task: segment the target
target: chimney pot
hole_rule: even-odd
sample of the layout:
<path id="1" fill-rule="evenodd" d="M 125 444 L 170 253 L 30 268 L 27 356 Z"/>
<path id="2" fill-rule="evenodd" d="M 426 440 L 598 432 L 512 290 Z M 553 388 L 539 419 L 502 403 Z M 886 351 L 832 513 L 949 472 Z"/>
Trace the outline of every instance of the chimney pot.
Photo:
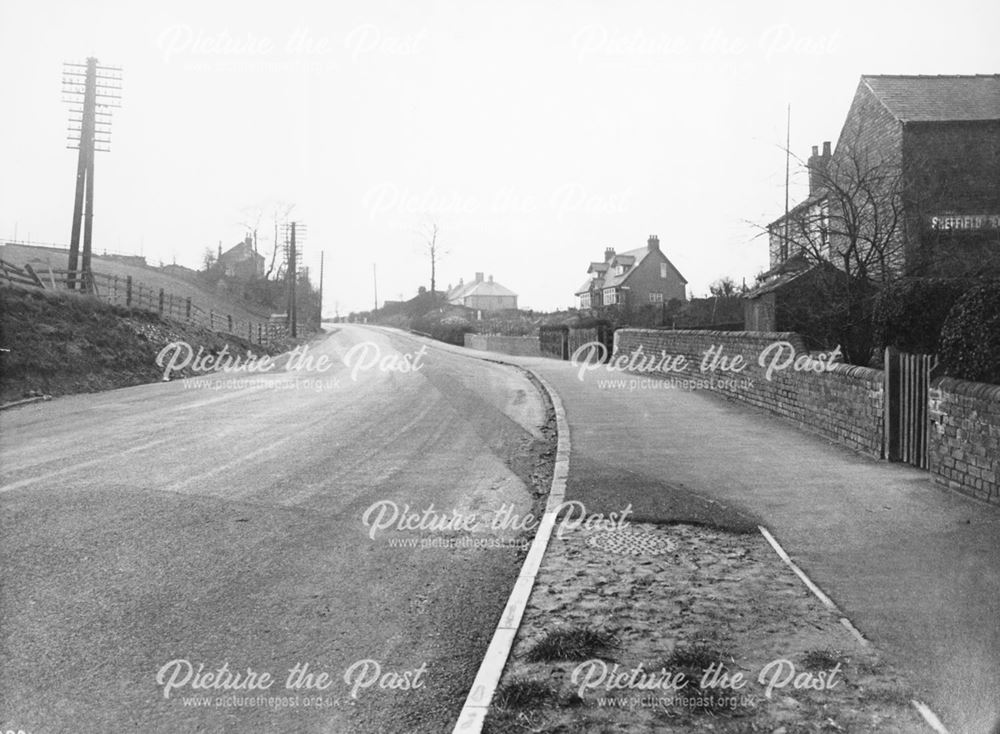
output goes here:
<path id="1" fill-rule="evenodd" d="M 475 277 L 475 281 L 478 282 L 482 282 L 484 278 L 484 273 L 482 272 L 476 272 Z"/>
<path id="2" fill-rule="evenodd" d="M 823 156 L 818 155 L 818 146 L 812 146 L 812 154 L 807 163 L 809 178 L 809 195 L 813 196 L 819 193 L 824 187 L 826 182 L 825 178 L 831 158 L 830 153 L 830 142 L 826 140 L 823 144 Z"/>
<path id="3" fill-rule="evenodd" d="M 609 262 L 615 257 L 615 252 L 614 248 L 608 247 L 605 250 L 604 262 Z"/>
<path id="4" fill-rule="evenodd" d="M 650 235 L 647 242 L 647 246 L 649 251 L 659 250 L 659 240 L 657 235 Z"/>
<path id="5" fill-rule="evenodd" d="M 488 279 L 489 283 L 493 283 L 493 276 L 492 274 L 488 276 Z"/>

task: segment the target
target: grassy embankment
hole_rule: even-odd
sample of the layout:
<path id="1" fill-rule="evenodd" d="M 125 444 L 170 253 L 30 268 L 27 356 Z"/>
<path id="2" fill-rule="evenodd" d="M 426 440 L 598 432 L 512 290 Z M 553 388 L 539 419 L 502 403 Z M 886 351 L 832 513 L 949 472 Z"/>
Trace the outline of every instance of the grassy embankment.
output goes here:
<path id="1" fill-rule="evenodd" d="M 217 353 L 228 345 L 229 353 L 245 356 L 248 349 L 256 354 L 281 352 L 289 345 L 276 345 L 267 349 L 236 337 L 165 319 L 153 313 L 104 304 L 97 299 L 67 292 L 0 287 L 0 348 L 10 351 L 0 351 L 0 404 L 37 394 L 60 395 L 96 391 L 162 380 L 162 369 L 156 366 L 156 356 L 163 347 L 174 341 L 185 341 L 195 349 L 202 346 L 207 353 Z"/>

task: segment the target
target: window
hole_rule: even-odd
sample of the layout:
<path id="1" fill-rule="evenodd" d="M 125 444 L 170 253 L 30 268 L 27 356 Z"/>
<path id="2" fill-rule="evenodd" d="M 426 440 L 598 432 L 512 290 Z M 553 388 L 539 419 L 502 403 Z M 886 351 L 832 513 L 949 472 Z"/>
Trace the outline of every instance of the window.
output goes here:
<path id="1" fill-rule="evenodd" d="M 612 305 L 616 303 L 616 293 L 614 288 L 604 289 L 604 305 Z"/>
<path id="2" fill-rule="evenodd" d="M 820 206 L 820 237 L 821 253 L 824 258 L 828 259 L 830 255 L 829 211 L 829 207 L 828 202 L 824 201 Z"/>
<path id="3" fill-rule="evenodd" d="M 663 262 L 664 263 L 660 263 L 660 279 L 667 279 L 667 263 Z"/>
<path id="4" fill-rule="evenodd" d="M 663 303 L 664 299 L 664 296 L 662 292 L 651 292 L 648 294 L 649 302 L 652 303 Z"/>

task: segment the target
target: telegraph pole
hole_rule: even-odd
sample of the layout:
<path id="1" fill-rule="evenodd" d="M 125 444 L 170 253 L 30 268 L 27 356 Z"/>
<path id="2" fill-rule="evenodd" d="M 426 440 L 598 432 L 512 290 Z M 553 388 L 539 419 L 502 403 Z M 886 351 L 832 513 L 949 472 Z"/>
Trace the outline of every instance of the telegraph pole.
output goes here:
<path id="1" fill-rule="evenodd" d="M 789 181 L 790 159 L 790 104 L 789 102 L 787 108 L 786 131 L 786 159 L 785 182 L 785 205 L 783 227 L 784 225 L 783 240 L 784 245 L 783 247 L 784 253 L 779 253 L 787 257 L 790 255 L 789 240 Z"/>
<path id="2" fill-rule="evenodd" d="M 289 300 L 288 313 L 290 333 L 294 339 L 297 335 L 297 319 L 296 296 L 297 267 L 296 238 L 296 223 L 292 221 L 290 231 L 289 254 L 289 259 L 287 271 L 289 282 L 288 296 Z"/>
<path id="3" fill-rule="evenodd" d="M 319 323 L 322 324 L 323 316 L 322 317 L 323 303 L 323 286 L 324 264 L 324 251 L 321 251 L 320 256 L 319 294 Z"/>
<path id="4" fill-rule="evenodd" d="M 285 257 L 286 263 L 287 303 L 287 322 L 290 334 L 293 338 L 297 336 L 297 283 L 299 276 L 299 263 L 302 257 L 302 250 L 300 244 L 306 233 L 304 224 L 294 221 L 285 225 L 286 235 Z"/>
<path id="5" fill-rule="evenodd" d="M 63 101 L 70 104 L 70 116 L 67 148 L 79 150 L 68 268 L 67 284 L 70 289 L 76 289 L 77 271 L 79 264 L 81 288 L 89 291 L 93 281 L 91 271 L 94 189 L 94 163 L 95 151 L 107 152 L 110 148 L 111 107 L 120 107 L 121 70 L 115 67 L 99 66 L 97 58 L 89 57 L 85 64 L 65 63 L 63 73 Z M 81 227 L 83 231 L 82 258 L 80 247 Z"/>

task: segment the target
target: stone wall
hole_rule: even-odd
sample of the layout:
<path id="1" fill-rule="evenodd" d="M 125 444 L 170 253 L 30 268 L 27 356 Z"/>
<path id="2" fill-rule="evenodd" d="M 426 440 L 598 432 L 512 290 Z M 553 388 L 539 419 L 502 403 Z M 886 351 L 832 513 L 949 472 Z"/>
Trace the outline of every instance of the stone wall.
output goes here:
<path id="1" fill-rule="evenodd" d="M 963 381 L 952 378 L 940 378 L 931 385 L 929 415 L 930 419 L 929 446 L 930 471 L 935 481 L 940 484 L 991 503 L 1000 504 L 1000 386 Z"/>
<path id="2" fill-rule="evenodd" d="M 698 379 L 700 386 L 730 398 L 771 412 L 861 453 L 881 459 L 883 451 L 883 374 L 881 370 L 836 363 L 827 369 L 829 354 L 809 353 L 799 335 L 792 333 L 681 331 L 622 329 L 615 332 L 615 366 L 629 368 L 634 372 L 670 379 Z M 664 355 L 683 355 L 687 364 L 683 373 L 654 368 Z M 736 367 L 732 359 L 742 357 L 742 370 L 724 370 L 722 359 L 728 359 L 727 366 Z M 718 357 L 714 370 L 711 364 L 712 356 Z"/>

